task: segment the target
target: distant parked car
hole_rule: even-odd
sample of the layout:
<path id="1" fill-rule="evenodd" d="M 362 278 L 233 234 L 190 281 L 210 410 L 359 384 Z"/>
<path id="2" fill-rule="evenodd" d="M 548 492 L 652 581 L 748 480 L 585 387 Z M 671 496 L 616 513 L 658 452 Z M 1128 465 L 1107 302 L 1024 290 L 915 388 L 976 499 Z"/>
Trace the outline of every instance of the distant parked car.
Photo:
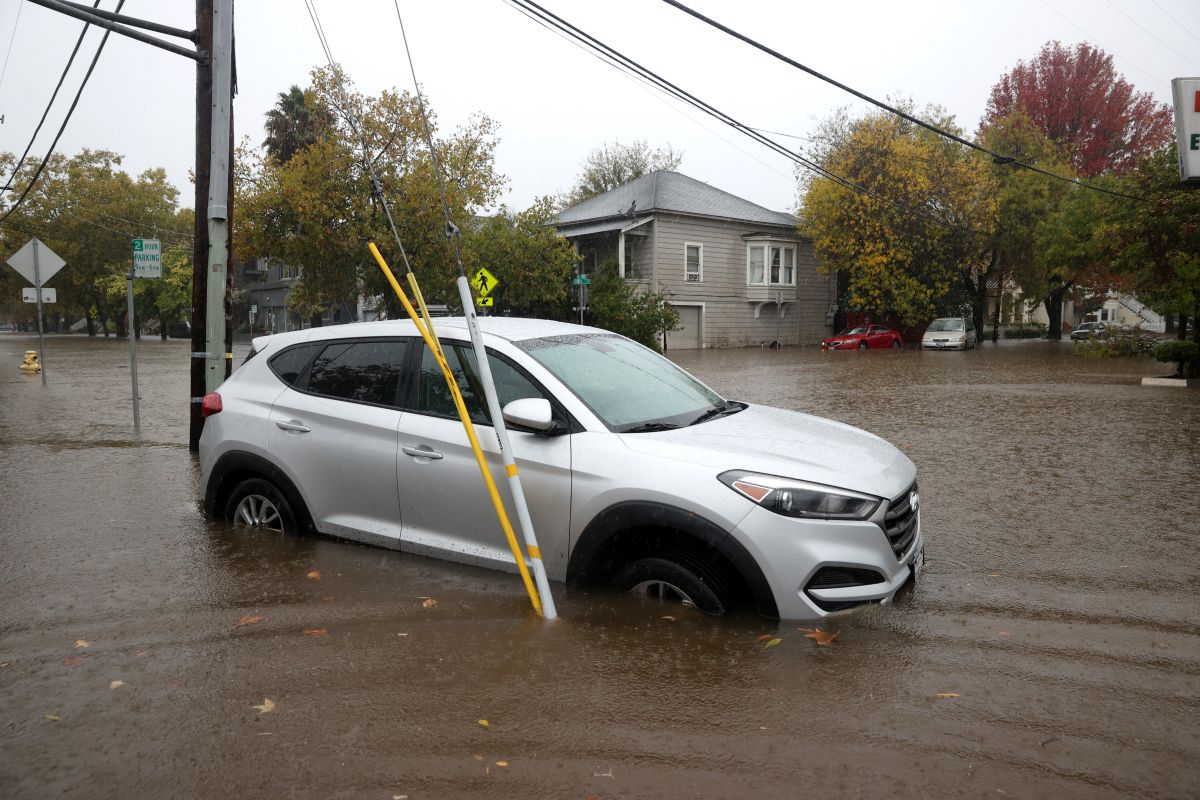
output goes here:
<path id="1" fill-rule="evenodd" d="M 1106 338 L 1109 332 L 1108 327 L 1102 322 L 1082 322 L 1070 335 L 1070 340 L 1086 340 L 1094 338 Z"/>
<path id="2" fill-rule="evenodd" d="M 972 349 L 976 346 L 978 337 L 972 320 L 968 318 L 958 317 L 956 318 L 939 318 L 932 321 L 923 334 L 921 344 L 922 349 L 951 350 L 963 350 Z"/>
<path id="3" fill-rule="evenodd" d="M 849 350 L 861 350 L 883 348 L 889 348 L 898 349 L 902 347 L 902 338 L 898 332 L 879 325 L 863 325 L 848 329 L 832 337 L 824 339 L 821 343 L 822 349 Z"/>
<path id="4" fill-rule="evenodd" d="M 0 333 L 15 333 L 17 330 L 14 324 L 7 322 L 0 322 Z"/>

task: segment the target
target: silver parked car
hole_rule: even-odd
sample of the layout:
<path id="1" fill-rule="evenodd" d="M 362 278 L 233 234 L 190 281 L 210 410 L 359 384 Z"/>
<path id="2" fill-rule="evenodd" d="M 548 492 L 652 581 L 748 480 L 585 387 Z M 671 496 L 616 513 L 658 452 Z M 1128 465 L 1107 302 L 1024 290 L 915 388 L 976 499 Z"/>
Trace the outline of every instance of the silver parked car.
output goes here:
<path id="1" fill-rule="evenodd" d="M 953 318 L 939 318 L 932 321 L 924 332 L 921 342 L 922 349 L 953 350 L 962 350 L 973 349 L 977 343 L 977 333 L 971 318 L 955 317 Z"/>
<path id="2" fill-rule="evenodd" d="M 603 330 L 543 320 L 484 318 L 480 321 L 548 576 L 572 584 L 602 584 L 689 603 L 716 615 L 742 603 L 769 617 L 814 620 L 848 607 L 889 600 L 924 564 L 915 466 L 898 448 L 863 430 L 805 414 L 727 400 L 660 355 L 630 340 Z M 204 404 L 206 419 L 200 443 L 205 508 L 236 526 L 283 532 L 312 531 L 458 562 L 516 571 L 443 376 L 410 320 L 316 328 L 255 339 L 250 358 Z M 506 503 L 510 498 L 463 318 L 437 320 L 437 329 Z"/>

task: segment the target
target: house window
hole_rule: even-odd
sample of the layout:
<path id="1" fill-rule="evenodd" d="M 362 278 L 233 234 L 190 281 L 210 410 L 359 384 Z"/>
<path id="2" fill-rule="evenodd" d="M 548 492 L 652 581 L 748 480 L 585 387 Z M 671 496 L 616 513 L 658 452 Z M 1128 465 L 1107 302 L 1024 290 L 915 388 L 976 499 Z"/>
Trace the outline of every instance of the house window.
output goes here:
<path id="1" fill-rule="evenodd" d="M 788 286 L 795 285 L 795 271 L 796 255 L 794 247 L 781 245 L 765 245 L 753 244 L 748 247 L 748 285 L 779 285 Z"/>
<path id="2" fill-rule="evenodd" d="M 694 243 L 685 243 L 685 282 L 701 282 L 703 271 L 703 245 Z"/>

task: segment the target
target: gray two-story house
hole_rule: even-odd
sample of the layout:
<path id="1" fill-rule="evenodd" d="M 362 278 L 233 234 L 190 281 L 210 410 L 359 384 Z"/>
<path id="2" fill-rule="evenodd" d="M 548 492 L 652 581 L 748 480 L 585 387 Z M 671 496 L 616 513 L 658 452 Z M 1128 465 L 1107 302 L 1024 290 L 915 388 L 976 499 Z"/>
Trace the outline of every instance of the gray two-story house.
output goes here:
<path id="1" fill-rule="evenodd" d="M 581 271 L 592 274 L 600 264 L 615 258 L 622 276 L 651 290 L 664 292 L 680 316 L 681 329 L 668 335 L 667 349 L 761 345 L 776 341 L 784 345 L 815 344 L 830 334 L 836 298 L 834 276 L 818 272 L 810 241 L 798 235 L 793 215 L 770 210 L 676 172 L 654 172 L 563 210 L 555 221 L 558 233 L 573 242 L 582 259 Z"/>

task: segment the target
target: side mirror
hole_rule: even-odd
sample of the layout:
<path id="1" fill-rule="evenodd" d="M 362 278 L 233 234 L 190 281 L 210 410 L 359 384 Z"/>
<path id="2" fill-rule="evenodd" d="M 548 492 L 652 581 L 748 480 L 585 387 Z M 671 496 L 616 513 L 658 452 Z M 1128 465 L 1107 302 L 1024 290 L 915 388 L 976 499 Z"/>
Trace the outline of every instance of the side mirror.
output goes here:
<path id="1" fill-rule="evenodd" d="M 553 433 L 557 425 L 552 415 L 552 408 L 550 402 L 543 398 L 524 398 L 512 401 L 503 407 L 502 413 L 506 423 L 542 433 Z"/>

